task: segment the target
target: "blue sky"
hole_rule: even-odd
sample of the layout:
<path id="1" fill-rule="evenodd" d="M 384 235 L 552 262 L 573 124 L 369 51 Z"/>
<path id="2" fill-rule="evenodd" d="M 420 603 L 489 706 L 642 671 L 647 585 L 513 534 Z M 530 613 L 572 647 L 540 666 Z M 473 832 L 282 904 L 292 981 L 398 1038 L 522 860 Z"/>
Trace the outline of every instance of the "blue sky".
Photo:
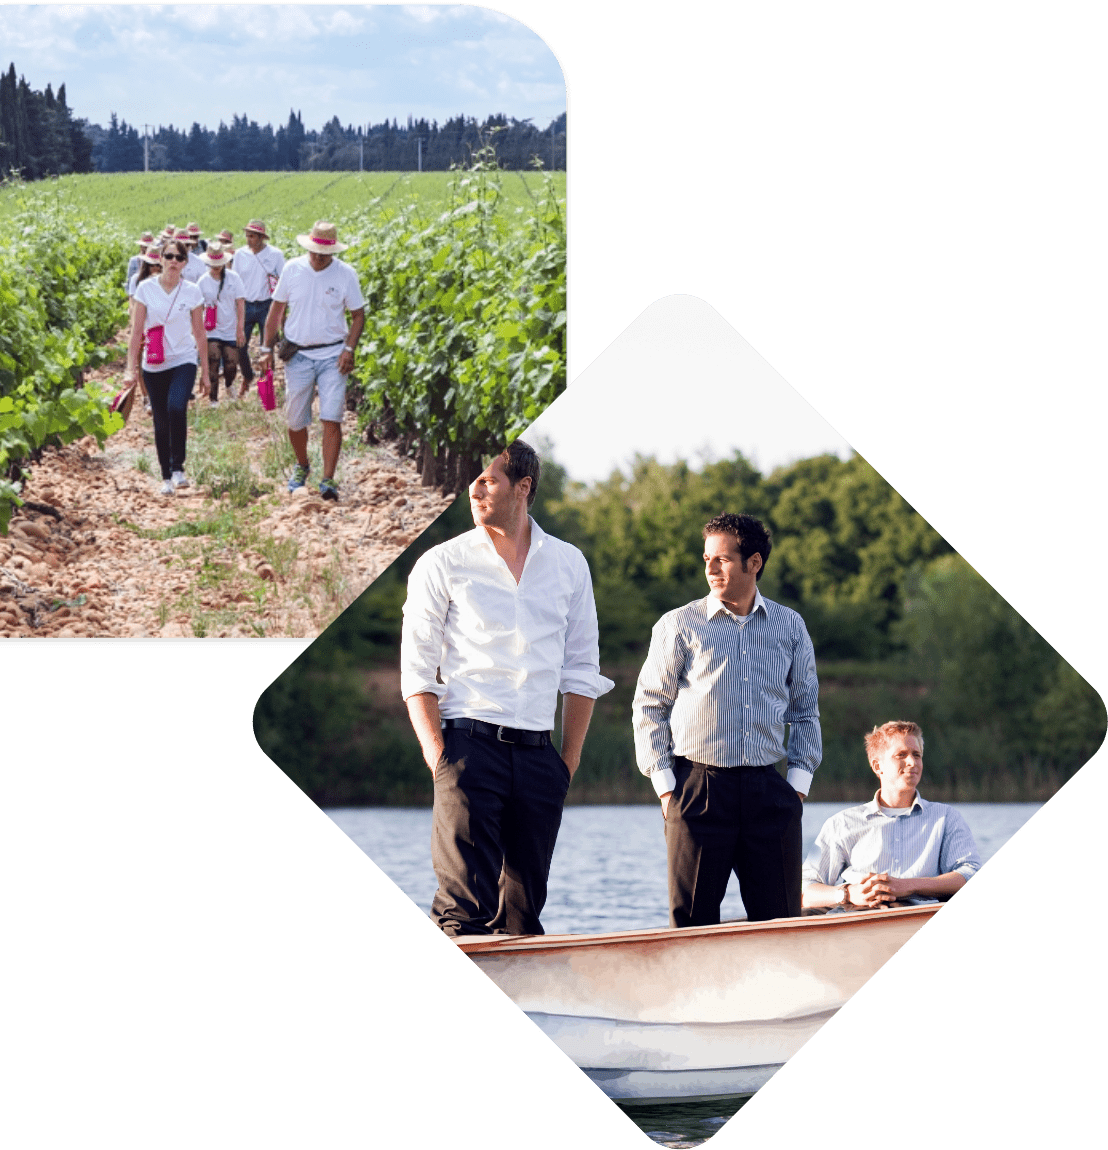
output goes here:
<path id="1" fill-rule="evenodd" d="M 487 9 L 465 6 L 252 5 L 248 6 L 4 5 L 3 68 L 12 62 L 35 90 L 64 83 L 73 114 L 106 126 L 112 111 L 131 124 L 190 126 L 194 120 L 213 129 L 236 113 L 273 126 L 286 122 L 290 108 L 301 111 L 305 128 L 318 128 L 336 114 L 344 125 L 423 116 L 440 121 L 460 113 L 482 118 L 497 111 L 544 127 L 567 107 L 560 66 L 542 40 L 517 21 Z"/>

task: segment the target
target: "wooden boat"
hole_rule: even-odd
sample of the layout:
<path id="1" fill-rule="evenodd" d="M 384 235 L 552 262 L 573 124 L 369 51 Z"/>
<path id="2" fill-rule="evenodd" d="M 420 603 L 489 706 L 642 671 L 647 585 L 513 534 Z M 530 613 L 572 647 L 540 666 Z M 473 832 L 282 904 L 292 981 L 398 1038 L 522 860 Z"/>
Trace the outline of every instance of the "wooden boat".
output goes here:
<path id="1" fill-rule="evenodd" d="M 706 927 L 636 930 L 592 935 L 470 936 L 457 940 L 459 946 L 609 1097 L 624 1104 L 698 1100 L 753 1093 L 867 981 L 939 908 L 939 902 L 920 905 L 756 922 L 730 922 Z"/>

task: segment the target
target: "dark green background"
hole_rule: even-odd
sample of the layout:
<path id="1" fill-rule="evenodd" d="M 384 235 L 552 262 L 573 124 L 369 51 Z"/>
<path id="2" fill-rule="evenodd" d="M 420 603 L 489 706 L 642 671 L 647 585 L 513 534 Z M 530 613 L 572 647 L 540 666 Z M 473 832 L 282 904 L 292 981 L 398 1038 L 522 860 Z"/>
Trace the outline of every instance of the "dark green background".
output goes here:
<path id="1" fill-rule="evenodd" d="M 689 291 L 713 303 L 1102 693 L 1108 680 L 1103 597 L 1105 454 L 1102 15 L 1087 5 L 787 5 L 618 6 L 565 2 L 511 6 L 557 47 L 572 83 L 572 367 L 577 374 L 654 298 Z M 1 648 L 6 1097 L 1 1120 L 21 1147 L 320 1147 L 645 1145 L 643 1138 L 257 750 L 249 726 L 254 698 L 295 657 L 296 649 L 43 649 Z M 1103 752 L 713 1140 L 713 1145 L 819 1145 L 886 1136 L 901 1145 L 1078 1143 L 1094 1128 L 1105 1005 L 1100 899 L 1104 803 Z M 742 419 L 739 398 L 720 396 L 721 407 Z"/>

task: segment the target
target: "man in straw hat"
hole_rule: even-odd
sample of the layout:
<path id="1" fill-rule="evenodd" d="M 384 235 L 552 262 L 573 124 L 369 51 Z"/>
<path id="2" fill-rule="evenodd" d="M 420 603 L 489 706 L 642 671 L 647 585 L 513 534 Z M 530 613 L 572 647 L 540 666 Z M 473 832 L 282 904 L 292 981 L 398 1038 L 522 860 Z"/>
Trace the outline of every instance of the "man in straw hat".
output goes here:
<path id="1" fill-rule="evenodd" d="M 262 348 L 264 370 L 273 366 L 272 346 L 288 310 L 284 335 L 297 349 L 285 362 L 286 410 L 290 441 L 298 462 L 288 483 L 290 493 L 306 485 L 310 469 L 307 451 L 313 392 L 318 390 L 322 428 L 323 475 L 318 488 L 324 499 L 338 500 L 338 490 L 334 477 L 342 441 L 341 424 L 345 410 L 346 378 L 353 369 L 355 349 L 364 327 L 364 301 L 355 269 L 334 257 L 349 246 L 338 242 L 335 224 L 319 220 L 308 235 L 298 235 L 298 242 L 309 253 L 288 262 L 274 291 Z M 351 316 L 349 330 L 345 316 L 348 310 Z"/>
<path id="2" fill-rule="evenodd" d="M 254 372 L 248 353 L 248 343 L 256 326 L 260 343 L 264 343 L 265 326 L 270 307 L 272 295 L 285 265 L 285 257 L 281 251 L 269 245 L 266 223 L 254 218 L 243 228 L 247 245 L 235 251 L 234 269 L 242 279 L 245 293 L 245 341 L 239 357 L 243 378 L 243 393 L 254 380 Z"/>

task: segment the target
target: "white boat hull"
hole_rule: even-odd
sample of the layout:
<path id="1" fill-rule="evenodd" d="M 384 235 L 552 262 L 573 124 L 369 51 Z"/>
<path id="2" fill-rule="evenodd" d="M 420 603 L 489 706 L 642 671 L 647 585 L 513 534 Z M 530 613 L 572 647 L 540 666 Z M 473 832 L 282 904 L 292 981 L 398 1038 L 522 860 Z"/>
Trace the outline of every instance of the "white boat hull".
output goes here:
<path id="1" fill-rule="evenodd" d="M 938 908 L 938 903 L 923 906 L 675 930 L 628 931 L 602 935 L 502 936 L 458 940 L 472 958 L 610 1098 L 629 1103 L 753 1093 L 809 1039 Z"/>

